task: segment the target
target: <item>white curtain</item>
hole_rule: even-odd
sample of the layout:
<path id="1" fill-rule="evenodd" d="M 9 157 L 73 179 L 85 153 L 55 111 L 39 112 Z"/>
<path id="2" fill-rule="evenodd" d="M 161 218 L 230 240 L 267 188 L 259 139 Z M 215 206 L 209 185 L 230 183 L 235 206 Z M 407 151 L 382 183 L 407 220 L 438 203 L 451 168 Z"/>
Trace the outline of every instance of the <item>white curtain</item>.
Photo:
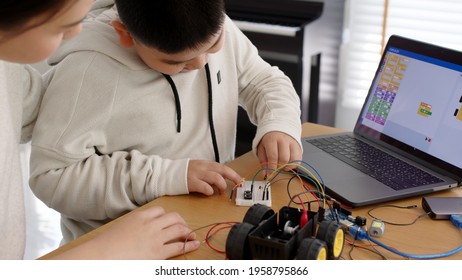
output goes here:
<path id="1" fill-rule="evenodd" d="M 344 29 L 340 53 L 338 94 L 335 127 L 352 130 L 368 90 L 379 61 L 383 47 L 390 35 L 395 34 L 435 44 L 462 51 L 462 0 L 346 0 L 344 22 Z"/>

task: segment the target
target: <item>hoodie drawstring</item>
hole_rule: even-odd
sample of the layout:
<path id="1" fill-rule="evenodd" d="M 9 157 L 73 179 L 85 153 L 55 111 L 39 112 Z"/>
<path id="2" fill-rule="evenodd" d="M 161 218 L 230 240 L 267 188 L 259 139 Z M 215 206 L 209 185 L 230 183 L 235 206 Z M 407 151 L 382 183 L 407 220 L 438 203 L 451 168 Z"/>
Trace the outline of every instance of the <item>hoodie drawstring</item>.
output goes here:
<path id="1" fill-rule="evenodd" d="M 216 136 L 214 127 L 213 116 L 213 109 L 212 88 L 212 84 L 210 75 L 210 71 L 208 63 L 205 66 L 206 73 L 207 77 L 208 93 L 208 97 L 209 101 L 208 104 L 209 122 L 214 150 L 215 156 L 215 161 L 219 163 L 220 162 L 219 153 Z"/>
<path id="2" fill-rule="evenodd" d="M 213 101 L 212 97 L 213 93 L 212 88 L 212 83 L 210 73 L 209 65 L 206 63 L 205 68 L 207 78 L 208 94 L 208 112 L 209 122 L 211 133 L 212 142 L 215 155 L 215 161 L 220 162 L 219 152 L 214 125 L 213 118 Z M 177 132 L 180 133 L 181 131 L 181 105 L 179 95 L 175 84 L 172 78 L 166 74 L 162 74 L 167 80 L 172 90 L 175 100 L 176 111 L 177 119 Z"/>
<path id="3" fill-rule="evenodd" d="M 166 78 L 170 85 L 175 99 L 176 112 L 177 116 L 177 132 L 180 133 L 181 131 L 181 106 L 179 97 L 177 89 L 175 84 L 173 80 L 169 75 L 164 74 L 162 75 Z"/>

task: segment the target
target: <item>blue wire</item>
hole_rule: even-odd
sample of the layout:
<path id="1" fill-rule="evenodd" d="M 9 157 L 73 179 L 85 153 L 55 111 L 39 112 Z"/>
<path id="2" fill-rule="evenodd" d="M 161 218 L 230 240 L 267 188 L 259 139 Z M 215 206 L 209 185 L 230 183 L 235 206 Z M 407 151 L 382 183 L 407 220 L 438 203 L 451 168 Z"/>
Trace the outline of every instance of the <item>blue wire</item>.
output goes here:
<path id="1" fill-rule="evenodd" d="M 415 259 L 432 259 L 445 257 L 450 256 L 461 251 L 462 251 L 462 246 L 456 248 L 452 250 L 446 252 L 435 254 L 424 254 L 422 255 L 410 254 L 399 251 L 384 244 L 379 241 L 368 235 L 367 234 L 368 238 L 371 242 L 375 243 L 383 248 L 396 254 L 405 257 Z"/>
<path id="2" fill-rule="evenodd" d="M 397 250 L 384 244 L 370 236 L 366 232 L 367 239 L 389 251 L 401 256 L 414 259 L 431 259 L 447 257 L 462 251 L 462 245 L 452 250 L 446 252 L 435 254 L 426 254 L 420 255 L 414 254 L 410 254 L 403 252 Z M 316 174 L 320 180 L 322 185 L 321 188 L 325 186 L 322 178 L 316 169 L 306 162 L 301 160 L 293 161 L 293 163 L 297 163 L 296 162 L 304 164 L 311 168 Z M 309 180 L 317 186 L 313 179 L 308 176 L 303 176 L 306 174 L 302 174 L 302 176 Z M 456 226 L 460 227 L 460 223 Z"/>

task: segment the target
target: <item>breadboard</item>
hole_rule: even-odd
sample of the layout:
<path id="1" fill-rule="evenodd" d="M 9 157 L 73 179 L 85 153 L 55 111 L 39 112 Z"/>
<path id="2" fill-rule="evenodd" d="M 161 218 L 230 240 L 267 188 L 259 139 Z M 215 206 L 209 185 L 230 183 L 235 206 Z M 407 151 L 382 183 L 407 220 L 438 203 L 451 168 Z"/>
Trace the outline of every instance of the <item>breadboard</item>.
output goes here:
<path id="1" fill-rule="evenodd" d="M 265 181 L 253 181 L 253 188 L 252 185 L 252 181 L 244 181 L 236 190 L 236 205 L 241 206 L 251 206 L 255 204 L 262 204 L 271 207 L 271 203 L 272 199 L 271 194 L 271 187 L 270 183 L 266 183 Z"/>

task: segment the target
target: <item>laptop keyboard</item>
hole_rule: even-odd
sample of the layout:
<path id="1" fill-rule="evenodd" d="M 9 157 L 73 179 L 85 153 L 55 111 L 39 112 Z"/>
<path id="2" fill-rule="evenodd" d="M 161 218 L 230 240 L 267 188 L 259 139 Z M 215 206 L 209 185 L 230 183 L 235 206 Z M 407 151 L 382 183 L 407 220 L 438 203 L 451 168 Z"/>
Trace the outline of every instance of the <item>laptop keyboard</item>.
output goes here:
<path id="1" fill-rule="evenodd" d="M 350 165 L 390 187 L 396 190 L 404 189 L 441 182 L 441 179 L 426 172 L 376 148 L 348 135 L 343 135 L 317 139 L 309 139 L 308 142 Z"/>

